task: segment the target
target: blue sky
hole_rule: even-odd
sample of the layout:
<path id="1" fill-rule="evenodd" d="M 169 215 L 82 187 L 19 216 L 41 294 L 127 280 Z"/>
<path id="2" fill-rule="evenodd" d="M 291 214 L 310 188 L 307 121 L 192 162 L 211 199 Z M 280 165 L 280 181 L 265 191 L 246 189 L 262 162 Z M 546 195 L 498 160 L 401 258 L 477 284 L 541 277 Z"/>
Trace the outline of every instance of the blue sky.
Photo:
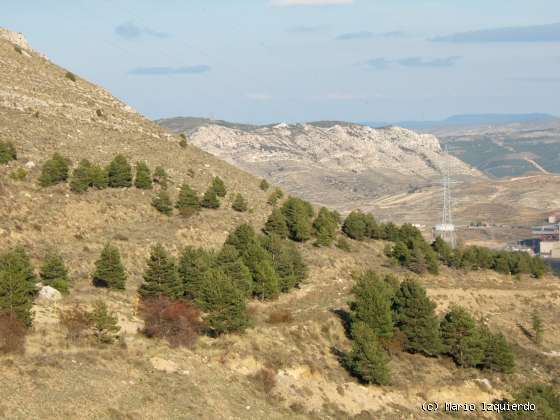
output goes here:
<path id="1" fill-rule="evenodd" d="M 55 62 L 106 88 L 150 118 L 188 115 L 257 123 L 330 119 L 356 121 L 385 121 L 437 119 L 460 113 L 506 113 L 547 112 L 560 116 L 560 3 L 556 0 L 229 0 L 97 0 L 4 0 L 1 7 L 0 26 L 24 33 L 33 47 L 45 53 Z"/>

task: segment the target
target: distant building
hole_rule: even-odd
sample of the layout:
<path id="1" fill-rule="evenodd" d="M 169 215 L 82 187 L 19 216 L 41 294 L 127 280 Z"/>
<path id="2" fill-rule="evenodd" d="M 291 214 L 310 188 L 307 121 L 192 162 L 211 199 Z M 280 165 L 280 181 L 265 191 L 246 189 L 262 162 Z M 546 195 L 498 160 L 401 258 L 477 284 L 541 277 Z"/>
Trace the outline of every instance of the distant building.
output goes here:
<path id="1" fill-rule="evenodd" d="M 556 259 L 560 259 L 560 241 L 540 241 L 540 250 L 539 255 L 544 258 Z"/>
<path id="2" fill-rule="evenodd" d="M 556 223 L 554 224 L 550 224 L 542 226 L 537 226 L 532 228 L 532 235 L 542 241 L 560 241 L 560 223 Z"/>

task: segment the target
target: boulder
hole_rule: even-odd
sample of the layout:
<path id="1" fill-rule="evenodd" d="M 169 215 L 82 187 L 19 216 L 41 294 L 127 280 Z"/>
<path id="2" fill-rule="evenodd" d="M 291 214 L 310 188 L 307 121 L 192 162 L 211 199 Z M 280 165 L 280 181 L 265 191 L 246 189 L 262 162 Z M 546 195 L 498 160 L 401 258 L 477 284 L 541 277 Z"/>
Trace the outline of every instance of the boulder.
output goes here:
<path id="1" fill-rule="evenodd" d="M 50 286 L 43 286 L 39 291 L 38 293 L 37 300 L 45 302 L 57 301 L 61 299 L 62 299 L 62 295 L 59 291 L 54 288 Z"/>

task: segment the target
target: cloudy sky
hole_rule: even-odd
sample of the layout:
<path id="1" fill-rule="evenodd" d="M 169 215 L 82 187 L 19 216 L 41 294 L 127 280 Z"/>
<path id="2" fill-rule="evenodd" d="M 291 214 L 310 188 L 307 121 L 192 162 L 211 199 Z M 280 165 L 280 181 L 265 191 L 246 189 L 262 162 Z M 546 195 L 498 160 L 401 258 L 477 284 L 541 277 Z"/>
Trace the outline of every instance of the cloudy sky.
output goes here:
<path id="1" fill-rule="evenodd" d="M 386 121 L 438 119 L 461 113 L 506 113 L 547 112 L 560 116 L 560 2 L 556 0 L 224 0 L 24 0 L 1 0 L 0 26 L 24 33 L 33 47 L 45 53 L 55 62 L 106 88 L 148 117 L 199 116 L 255 123 L 328 119 L 359 121 Z"/>

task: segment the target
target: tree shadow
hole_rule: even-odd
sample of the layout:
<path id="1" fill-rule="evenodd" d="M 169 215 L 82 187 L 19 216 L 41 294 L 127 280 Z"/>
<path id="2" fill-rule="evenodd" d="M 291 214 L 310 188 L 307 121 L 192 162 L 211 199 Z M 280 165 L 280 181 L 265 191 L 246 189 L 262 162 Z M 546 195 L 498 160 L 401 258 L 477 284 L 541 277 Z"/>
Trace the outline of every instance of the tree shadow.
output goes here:
<path id="1" fill-rule="evenodd" d="M 351 316 L 350 312 L 344 309 L 338 308 L 336 309 L 330 309 L 330 312 L 336 315 L 341 321 L 343 325 L 345 332 L 345 334 L 348 339 L 352 339 L 351 332 Z"/>

